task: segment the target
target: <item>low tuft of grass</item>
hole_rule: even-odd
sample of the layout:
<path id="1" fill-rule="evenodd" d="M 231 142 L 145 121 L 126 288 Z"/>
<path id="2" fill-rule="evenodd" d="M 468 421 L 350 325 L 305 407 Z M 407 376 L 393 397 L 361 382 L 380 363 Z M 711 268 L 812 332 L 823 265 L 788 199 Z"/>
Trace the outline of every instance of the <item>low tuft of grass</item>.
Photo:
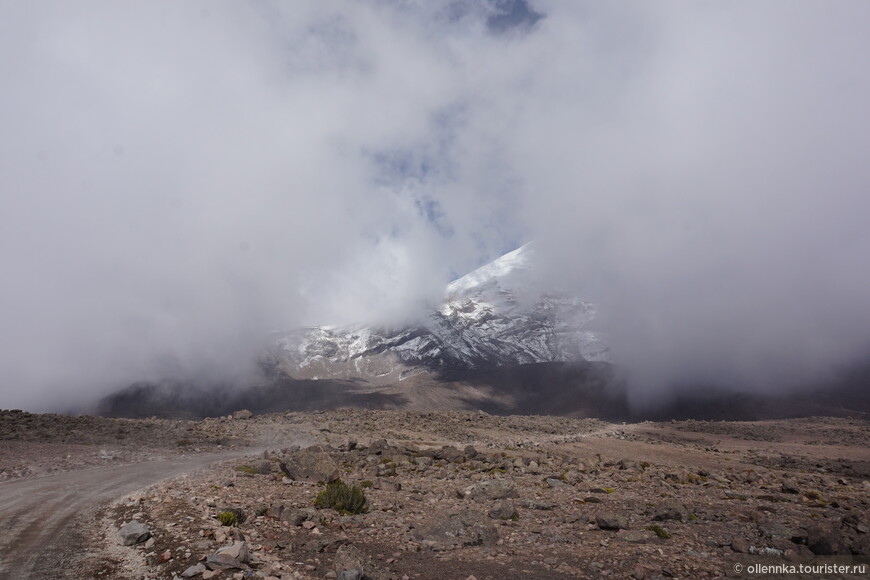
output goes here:
<path id="1" fill-rule="evenodd" d="M 314 501 L 315 508 L 331 508 L 341 513 L 348 514 L 358 514 L 367 512 L 367 500 L 361 488 L 356 486 L 350 486 L 338 479 L 337 481 L 330 483 L 317 496 Z"/>

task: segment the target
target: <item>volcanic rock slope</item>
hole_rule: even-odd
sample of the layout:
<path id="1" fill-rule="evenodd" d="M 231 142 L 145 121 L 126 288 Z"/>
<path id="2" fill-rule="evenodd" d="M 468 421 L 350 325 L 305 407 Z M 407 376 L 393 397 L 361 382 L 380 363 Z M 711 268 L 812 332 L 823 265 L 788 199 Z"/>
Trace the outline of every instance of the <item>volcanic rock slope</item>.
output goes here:
<path id="1" fill-rule="evenodd" d="M 510 365 L 551 362 L 608 361 L 608 347 L 592 329 L 596 306 L 574 295 L 538 287 L 535 281 L 533 245 L 527 244 L 448 284 L 442 304 L 417 324 L 402 328 L 383 328 L 365 326 L 308 328 L 282 334 L 269 360 L 284 374 L 295 379 L 361 379 L 372 384 L 390 384 L 421 373 L 445 373 Z"/>

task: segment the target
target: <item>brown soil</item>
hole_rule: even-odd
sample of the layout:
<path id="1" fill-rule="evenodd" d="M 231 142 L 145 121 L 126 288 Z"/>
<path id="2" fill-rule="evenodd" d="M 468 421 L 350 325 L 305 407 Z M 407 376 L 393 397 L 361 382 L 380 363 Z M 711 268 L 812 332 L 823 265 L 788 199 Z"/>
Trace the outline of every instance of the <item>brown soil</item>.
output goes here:
<path id="1" fill-rule="evenodd" d="M 27 469 L 27 479 L 0 484 L 1 514 L 17 501 L 14 490 L 30 489 L 32 496 L 48 482 L 75 475 L 76 485 L 51 483 L 53 507 L 39 511 L 37 521 L 49 524 L 55 535 L 28 536 L 16 522 L 3 518 L 4 539 L 0 544 L 0 577 L 12 578 L 24 552 L 33 570 L 51 569 L 56 578 L 172 578 L 234 540 L 248 542 L 252 561 L 213 578 L 335 578 L 335 552 L 348 543 L 361 550 L 384 578 L 696 578 L 734 575 L 734 565 L 754 559 L 766 562 L 809 562 L 825 542 L 840 560 L 867 554 L 870 547 L 870 427 L 857 419 L 819 418 L 742 423 L 693 421 L 625 424 L 545 416 L 492 416 L 484 413 L 339 410 L 257 416 L 249 420 L 159 421 L 96 423 L 94 443 L 55 440 L 65 436 L 47 426 L 55 419 L 6 420 L 20 436 L 3 449 L 0 472 Z M 293 461 L 309 445 L 317 445 L 333 460 L 344 482 L 366 486 L 369 513 L 346 515 L 311 505 L 324 485 L 313 480 L 285 478 L 278 464 Z M 154 484 L 184 467 L 163 462 L 143 463 L 122 477 L 126 464 L 153 456 L 177 457 L 182 434 L 188 450 L 250 445 L 250 455 Z M 461 514 L 495 533 L 468 546 L 449 546 L 433 531 L 445 527 L 449 514 Z M 492 480 L 506 480 L 518 497 L 478 501 L 462 495 L 469 486 Z M 150 526 L 154 541 L 130 547 L 119 546 L 116 529 L 133 518 Z M 221 526 L 217 514 L 230 508 L 241 510 L 245 520 L 233 527 Z M 305 510 L 310 524 L 279 518 L 280 510 Z M 129 430 L 128 437 L 110 447 L 106 436 L 120 424 Z M 514 508 L 517 518 L 501 520 L 488 515 L 496 507 Z M 39 473 L 79 468 L 75 474 L 33 477 Z M 95 459 L 105 447 L 118 453 L 116 460 Z M 206 459 L 191 453 L 188 468 L 197 469 Z M 50 437 L 32 437 L 35 423 Z M 112 496 L 121 498 L 110 507 L 97 507 Z M 627 529 L 605 529 L 608 519 Z M 82 469 L 103 462 L 115 468 Z"/>

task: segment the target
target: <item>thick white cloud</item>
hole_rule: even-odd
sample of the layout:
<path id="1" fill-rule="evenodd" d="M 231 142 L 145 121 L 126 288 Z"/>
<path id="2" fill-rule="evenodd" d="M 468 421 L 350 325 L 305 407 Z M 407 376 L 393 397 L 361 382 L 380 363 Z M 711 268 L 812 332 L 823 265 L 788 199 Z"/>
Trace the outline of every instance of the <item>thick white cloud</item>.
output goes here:
<path id="1" fill-rule="evenodd" d="M 267 330 L 304 324 L 371 319 L 403 320 L 439 297 L 445 281 L 512 245 L 535 237 L 551 282 L 580 290 L 603 305 L 603 327 L 641 392 L 652 393 L 675 381 L 716 378 L 742 385 L 793 382 L 867 351 L 870 324 L 867 168 L 869 79 L 860 62 L 870 47 L 861 26 L 870 14 L 865 2 L 613 5 L 594 2 L 533 2 L 541 20 L 488 26 L 511 2 L 388 2 L 0 2 L 0 256 L 4 273 L 0 296 L 0 407 L 49 408 L 93 396 L 133 380 L 172 373 L 226 377 L 241 371 Z"/>

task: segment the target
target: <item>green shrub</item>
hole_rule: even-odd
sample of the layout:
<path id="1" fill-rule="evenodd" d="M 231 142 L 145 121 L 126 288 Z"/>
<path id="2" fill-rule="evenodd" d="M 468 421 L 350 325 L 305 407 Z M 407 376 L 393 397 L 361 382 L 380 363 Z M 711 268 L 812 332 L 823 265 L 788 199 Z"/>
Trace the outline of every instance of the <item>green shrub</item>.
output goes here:
<path id="1" fill-rule="evenodd" d="M 234 469 L 239 472 L 246 473 L 246 474 L 255 475 L 258 473 L 257 469 L 248 465 L 237 465 Z"/>
<path id="2" fill-rule="evenodd" d="M 327 484 L 327 487 L 318 494 L 314 501 L 315 508 L 332 508 L 339 512 L 347 514 L 357 514 L 367 512 L 366 498 L 362 489 L 356 486 L 349 486 L 340 480 Z"/>
<path id="3" fill-rule="evenodd" d="M 235 526 L 238 522 L 237 516 L 234 512 L 230 511 L 225 511 L 218 514 L 218 518 L 223 526 Z"/>

